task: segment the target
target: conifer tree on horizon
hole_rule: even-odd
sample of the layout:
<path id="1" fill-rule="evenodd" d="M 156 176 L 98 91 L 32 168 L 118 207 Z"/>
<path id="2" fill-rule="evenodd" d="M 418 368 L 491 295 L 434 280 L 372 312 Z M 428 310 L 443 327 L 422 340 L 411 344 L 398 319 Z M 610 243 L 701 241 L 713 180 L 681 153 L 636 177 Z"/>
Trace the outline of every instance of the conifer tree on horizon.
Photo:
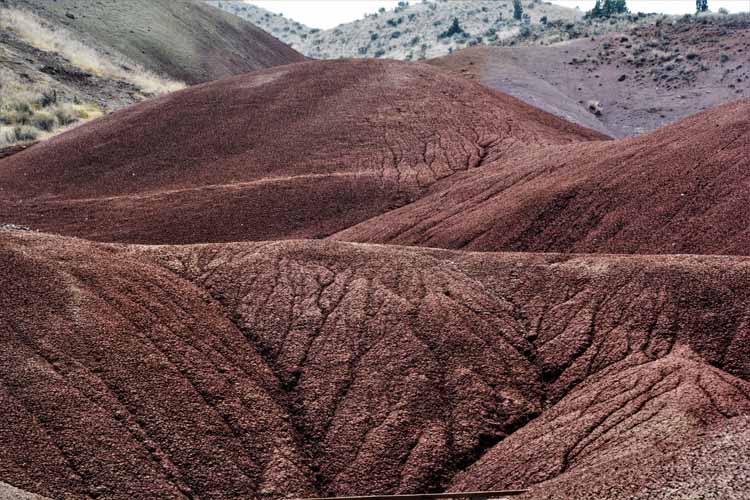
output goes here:
<path id="1" fill-rule="evenodd" d="M 513 15 L 514 19 L 519 20 L 519 21 L 522 19 L 523 15 L 523 8 L 521 0 L 513 0 L 513 11 L 514 9 Z"/>
<path id="2" fill-rule="evenodd" d="M 626 2 L 626 0 L 596 0 L 594 7 L 586 15 L 587 18 L 608 18 L 617 14 L 624 14 L 629 12 Z"/>
<path id="3" fill-rule="evenodd" d="M 708 10 L 708 0 L 696 0 L 696 14 L 699 14 L 703 12 L 707 12 Z"/>

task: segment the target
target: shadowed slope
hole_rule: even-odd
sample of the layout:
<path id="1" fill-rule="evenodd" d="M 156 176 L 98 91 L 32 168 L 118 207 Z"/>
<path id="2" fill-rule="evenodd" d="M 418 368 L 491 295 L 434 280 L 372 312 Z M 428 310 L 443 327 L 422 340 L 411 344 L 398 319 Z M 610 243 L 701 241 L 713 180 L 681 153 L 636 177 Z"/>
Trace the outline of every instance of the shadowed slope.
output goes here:
<path id="1" fill-rule="evenodd" d="M 413 200 L 425 193 L 432 184 L 458 172 L 472 170 L 531 145 L 561 144 L 602 137 L 512 99 L 426 65 L 381 61 L 335 61 L 304 63 L 266 70 L 193 88 L 118 112 L 2 161 L 0 169 L 0 218 L 46 230 L 104 240 L 175 243 L 324 236 Z"/>
<path id="2" fill-rule="evenodd" d="M 747 188 L 750 177 L 750 100 L 741 100 L 700 114 L 651 134 L 635 139 L 530 150 L 509 160 L 489 165 L 478 175 L 471 175 L 436 194 L 335 235 L 335 239 L 489 251 L 503 250 L 556 252 L 750 254 L 750 192 Z"/>
<path id="3" fill-rule="evenodd" d="M 99 49 L 113 50 L 152 71 L 191 84 L 214 80 L 259 69 L 302 61 L 303 56 L 256 26 L 197 0 L 129 0 L 125 2 L 118 0 L 7 0 L 7 5 L 31 11 L 49 21 L 53 26 L 61 25 L 74 33 L 88 44 Z"/>
<path id="4" fill-rule="evenodd" d="M 636 257 L 481 254 L 324 242 L 282 242 L 166 247 L 116 247 L 26 232 L 0 230 L 3 281 L 10 287 L 1 297 L 0 396 L 7 411 L 0 414 L 0 478 L 34 493 L 83 496 L 105 490 L 113 498 L 128 498 L 152 489 L 152 496 L 219 498 L 321 494 L 413 492 L 444 489 L 457 474 L 498 443 L 521 443 L 512 437 L 552 421 L 609 391 L 613 397 L 635 379 L 648 400 L 664 397 L 657 382 L 665 370 L 683 374 L 685 410 L 696 418 L 686 423 L 674 406 L 674 393 L 661 400 L 671 407 L 658 418 L 683 431 L 663 446 L 666 454 L 700 443 L 696 436 L 748 411 L 739 393 L 750 376 L 747 311 L 750 307 L 750 261 L 728 257 Z M 520 481 L 549 480 L 607 456 L 617 457 L 643 435 L 625 425 L 615 435 L 569 456 L 570 467 L 544 476 L 508 476 Z M 573 427 L 561 426 L 554 442 L 575 443 L 582 432 L 575 417 Z M 543 464 L 558 464 L 560 447 L 555 444 L 538 460 Z M 719 412 L 712 412 L 697 386 L 709 387 Z M 646 484 L 651 472 L 636 467 L 639 484 Z M 518 457 L 535 452 L 519 444 Z M 604 414 L 611 398 L 602 396 Z"/>

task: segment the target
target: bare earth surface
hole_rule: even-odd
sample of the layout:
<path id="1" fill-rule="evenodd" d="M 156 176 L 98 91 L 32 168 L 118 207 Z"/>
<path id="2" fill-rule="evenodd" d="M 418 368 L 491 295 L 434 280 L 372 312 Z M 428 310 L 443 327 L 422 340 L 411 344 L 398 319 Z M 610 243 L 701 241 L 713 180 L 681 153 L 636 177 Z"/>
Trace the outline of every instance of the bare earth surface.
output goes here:
<path id="1" fill-rule="evenodd" d="M 672 20 L 656 25 L 642 26 L 623 33 L 614 33 L 547 46 L 498 47 L 476 46 L 430 62 L 436 65 L 451 70 L 564 118 L 615 137 L 633 136 L 654 130 L 711 107 L 750 95 L 750 15 L 699 17 L 690 21 Z M 588 109 L 590 100 L 599 102 L 602 114 L 596 117 Z"/>
<path id="2" fill-rule="evenodd" d="M 524 500 L 750 500 L 750 136 L 750 99 L 738 99 L 637 137 L 611 140 L 601 130 L 624 136 L 629 118 L 578 116 L 587 129 L 433 65 L 379 60 L 304 61 L 203 84 L 113 113 L 42 143 L 0 153 L 0 499 L 31 500 L 39 496 L 68 500 L 292 498 L 531 487 Z M 727 59 L 706 49 L 675 70 L 646 60 L 622 81 L 649 93 L 644 72 L 659 70 L 658 87 L 673 96 L 702 80 L 695 65 L 715 57 L 727 77 L 745 83 L 744 38 L 738 35 Z M 125 3 L 12 0 L 41 8 L 86 30 L 97 24 L 96 9 L 110 9 L 124 26 L 130 21 Z M 577 119 L 576 99 L 561 86 L 527 70 L 522 79 L 550 112 Z M 604 59 L 627 64 L 626 41 L 613 37 Z M 469 66 L 482 67 L 495 56 L 487 49 L 465 53 Z M 661 44 L 696 35 L 688 30 L 656 34 Z M 192 3 L 158 1 L 176 19 Z M 707 23 L 697 25 L 701 36 L 730 38 Z M 167 60 L 181 57 L 179 42 L 166 53 Z M 666 122 L 686 112 L 688 105 L 663 117 Z M 151 42 L 168 35 L 155 28 Z"/>
<path id="3" fill-rule="evenodd" d="M 602 135 L 571 124 L 507 96 L 424 64 L 372 60 L 364 61 L 317 61 L 279 67 L 192 88 L 125 109 L 0 161 L 0 220 L 97 240 L 149 243 L 181 243 L 323 237 L 426 195 L 435 184 L 451 182 L 455 175 L 477 169 L 527 147 L 603 139 Z"/>
<path id="4" fill-rule="evenodd" d="M 341 240 L 488 251 L 584 252 L 657 254 L 678 253 L 750 255 L 750 234 L 747 230 L 750 219 L 747 172 L 750 167 L 750 100 L 745 99 L 713 109 L 641 137 L 613 142 L 600 142 L 534 149 L 496 163 L 414 203 L 339 233 L 334 238 Z"/>
<path id="5" fill-rule="evenodd" d="M 285 401 L 276 378 L 252 345 L 205 292 L 153 265 L 116 255 L 80 241 L 63 240 L 14 231 L 2 231 L 2 299 L 0 381 L 0 443 L 0 477 L 16 486 L 57 498 L 247 498 L 281 485 L 294 494 L 311 493 L 310 474 L 304 455 L 299 452 L 299 437 L 289 422 Z"/>
<path id="6" fill-rule="evenodd" d="M 740 257 L 487 254 L 309 241 L 163 247 L 110 246 L 30 232 L 0 230 L 1 276 L 8 292 L 1 296 L 0 429 L 0 475 L 20 489 L 55 497 L 251 498 L 327 494 L 409 492 L 540 483 L 529 498 L 565 498 L 566 492 L 581 498 L 670 498 L 666 492 L 704 491 L 704 498 L 746 498 L 747 417 L 750 407 L 748 320 L 750 262 Z"/>

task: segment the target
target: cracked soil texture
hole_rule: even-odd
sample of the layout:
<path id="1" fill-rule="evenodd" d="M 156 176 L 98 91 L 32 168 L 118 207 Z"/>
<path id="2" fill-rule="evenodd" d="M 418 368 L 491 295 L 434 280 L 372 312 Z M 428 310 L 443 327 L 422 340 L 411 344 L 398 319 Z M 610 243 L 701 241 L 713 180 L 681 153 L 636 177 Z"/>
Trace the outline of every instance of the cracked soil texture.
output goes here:
<path id="1" fill-rule="evenodd" d="M 144 243 L 194 243 L 324 237 L 422 197 L 438 186 L 530 146 L 558 145 L 606 138 L 600 134 L 571 124 L 507 96 L 428 65 L 389 61 L 314 61 L 268 69 L 188 89 L 122 110 L 0 161 L 0 219 L 48 231 L 97 240 Z"/>
<path id="2" fill-rule="evenodd" d="M 750 100 L 745 99 L 720 106 L 638 138 L 529 149 L 505 160 L 501 159 L 416 202 L 338 233 L 332 238 L 341 240 L 484 251 L 750 255 L 750 196 L 747 187 L 750 164 Z"/>
<path id="3" fill-rule="evenodd" d="M 55 498 L 250 498 L 358 493 L 387 493 L 537 484 L 528 498 L 671 498 L 664 493 L 699 488 L 707 498 L 741 498 L 745 492 L 750 380 L 748 309 L 750 298 L 750 260 L 738 256 L 628 256 L 476 253 L 319 241 L 296 241 L 148 247 L 101 244 L 31 232 L 0 230 L 1 276 L 7 292 L 0 296 L 0 401 L 1 478 L 19 488 Z"/>

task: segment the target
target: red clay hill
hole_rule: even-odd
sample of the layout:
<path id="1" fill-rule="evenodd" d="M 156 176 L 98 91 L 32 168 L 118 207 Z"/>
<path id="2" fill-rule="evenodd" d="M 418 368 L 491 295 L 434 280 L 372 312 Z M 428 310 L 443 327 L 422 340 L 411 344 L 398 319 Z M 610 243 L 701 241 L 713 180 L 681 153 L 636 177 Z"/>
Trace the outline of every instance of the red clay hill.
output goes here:
<path id="1" fill-rule="evenodd" d="M 52 498 L 262 499 L 532 486 L 529 500 L 596 499 L 741 498 L 747 491 L 750 425 L 750 256 L 572 255 L 566 252 L 749 253 L 747 174 L 750 145 L 750 102 L 740 100 L 639 138 L 614 141 L 427 65 L 378 61 L 302 62 L 196 87 L 111 115 L 0 161 L 0 481 L 15 488 Z M 554 250 L 566 253 L 483 253 L 332 241 L 225 241 L 325 236 L 338 231 L 336 238 L 469 249 Z M 146 246 L 101 243 L 22 230 L 5 222 L 108 241 L 200 244 Z"/>
<path id="2" fill-rule="evenodd" d="M 563 492 L 574 492 L 576 498 L 622 499 L 657 491 L 743 494 L 750 401 L 750 331 L 746 313 L 750 305 L 750 260 L 741 257 L 597 256 L 471 253 L 321 241 L 293 241 L 168 247 L 116 246 L 0 228 L 0 279 L 5 287 L 0 302 L 0 478 L 19 489 L 56 498 L 278 498 L 286 496 L 412 492 L 540 483 L 529 498 L 564 498 Z M 701 470 L 701 484 L 665 484 L 665 477 L 690 479 L 692 470 Z"/>
<path id="3" fill-rule="evenodd" d="M 316 61 L 277 67 L 192 88 L 120 111 L 0 161 L 0 220 L 97 240 L 149 243 L 213 242 L 326 236 L 424 196 L 437 183 L 504 158 L 529 146 L 559 145 L 605 137 L 531 107 L 515 99 L 429 66 L 391 61 Z"/>
<path id="4" fill-rule="evenodd" d="M 580 252 L 670 254 L 681 253 L 750 255 L 750 100 L 740 100 L 699 114 L 653 133 L 633 139 L 528 149 L 515 156 L 500 160 L 417 202 L 339 233 L 334 238 L 345 240 L 488 251 Z"/>

